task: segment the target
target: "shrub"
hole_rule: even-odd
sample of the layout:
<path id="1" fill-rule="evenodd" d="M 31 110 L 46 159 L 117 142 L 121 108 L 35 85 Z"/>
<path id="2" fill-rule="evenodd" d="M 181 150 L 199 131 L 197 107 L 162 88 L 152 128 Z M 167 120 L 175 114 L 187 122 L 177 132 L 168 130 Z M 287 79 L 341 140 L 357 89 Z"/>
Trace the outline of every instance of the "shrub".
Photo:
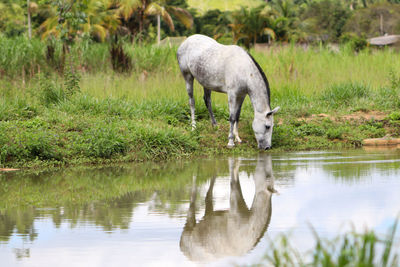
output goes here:
<path id="1" fill-rule="evenodd" d="M 342 128 L 341 127 L 337 128 L 331 128 L 327 130 L 326 134 L 328 139 L 332 139 L 330 140 L 337 139 L 342 139 L 345 132 L 346 131 Z"/>
<path id="2" fill-rule="evenodd" d="M 306 136 L 314 135 L 315 136 L 322 136 L 326 133 L 325 132 L 324 128 L 318 125 L 311 123 L 304 123 L 297 128 L 297 130 L 301 135 Z"/>
<path id="3" fill-rule="evenodd" d="M 366 48 L 368 43 L 365 37 L 366 36 L 359 36 L 355 34 L 350 33 L 346 33 L 341 36 L 341 42 L 349 45 L 352 50 L 358 52 Z"/>

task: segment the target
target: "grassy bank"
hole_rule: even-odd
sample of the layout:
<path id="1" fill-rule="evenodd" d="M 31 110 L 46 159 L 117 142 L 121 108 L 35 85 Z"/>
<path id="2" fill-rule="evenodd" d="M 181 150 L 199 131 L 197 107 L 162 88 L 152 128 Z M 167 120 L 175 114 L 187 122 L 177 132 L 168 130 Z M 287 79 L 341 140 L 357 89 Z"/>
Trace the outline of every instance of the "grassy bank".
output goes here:
<path id="1" fill-rule="evenodd" d="M 0 85 L 0 167 L 13 167 L 74 164 L 88 162 L 109 162 L 159 160 L 198 155 L 210 155 L 228 153 L 253 153 L 257 151 L 251 125 L 253 113 L 250 101 L 246 98 L 243 108 L 239 130 L 243 143 L 232 150 L 226 149 L 228 130 L 227 95 L 214 93 L 212 97 L 214 110 L 219 126 L 212 129 L 202 97 L 202 89 L 196 82 L 195 87 L 196 110 L 198 125 L 196 132 L 190 130 L 188 99 L 175 57 L 176 48 L 160 48 L 148 46 L 125 46 L 132 61 L 132 71 L 118 75 L 112 70 L 107 46 L 95 44 L 89 45 L 79 44 L 72 49 L 72 56 L 77 72 L 67 70 L 62 74 L 46 60 L 45 47 L 42 43 L 21 42 L 14 47 L 12 41 L 4 39 L 2 49 L 8 53 L 0 53 L 1 80 Z M 400 79 L 400 54 L 389 50 L 372 51 L 366 50 L 356 54 L 344 47 L 337 54 L 323 47 L 305 49 L 288 45 L 288 47 L 273 47 L 264 52 L 251 51 L 266 73 L 271 85 L 272 95 L 271 107 L 281 106 L 281 111 L 277 114 L 273 137 L 273 150 L 335 149 L 359 147 L 364 138 L 382 137 L 386 135 L 399 136 Z"/>

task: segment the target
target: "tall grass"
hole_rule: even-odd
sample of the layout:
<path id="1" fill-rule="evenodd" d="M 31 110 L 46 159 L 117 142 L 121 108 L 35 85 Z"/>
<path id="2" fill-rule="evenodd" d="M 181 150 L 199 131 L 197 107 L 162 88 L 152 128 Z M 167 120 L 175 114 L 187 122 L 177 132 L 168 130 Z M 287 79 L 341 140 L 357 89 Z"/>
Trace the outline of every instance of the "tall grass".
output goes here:
<path id="1" fill-rule="evenodd" d="M 396 234 L 398 222 L 397 220 L 388 230 L 387 235 L 379 235 L 372 230 L 367 230 L 363 233 L 359 233 L 353 230 L 340 235 L 333 239 L 321 239 L 314 230 L 315 243 L 315 247 L 306 254 L 298 251 L 291 243 L 288 237 L 282 236 L 272 245 L 273 249 L 267 252 L 262 263 L 278 267 L 288 267 L 319 266 L 323 267 L 346 266 L 356 266 L 371 267 L 378 266 L 382 267 L 391 266 L 399 266 L 399 251 Z"/>

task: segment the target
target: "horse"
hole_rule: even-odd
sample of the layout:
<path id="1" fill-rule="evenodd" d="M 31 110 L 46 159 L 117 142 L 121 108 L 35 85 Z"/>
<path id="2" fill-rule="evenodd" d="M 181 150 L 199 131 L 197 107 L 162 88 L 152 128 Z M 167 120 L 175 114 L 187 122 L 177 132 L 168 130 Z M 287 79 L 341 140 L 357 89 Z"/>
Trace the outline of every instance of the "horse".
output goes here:
<path id="1" fill-rule="evenodd" d="M 177 51 L 177 59 L 182 74 L 185 80 L 187 92 L 189 96 L 189 103 L 191 114 L 191 119 L 192 129 L 196 129 L 195 114 L 195 101 L 193 95 L 193 82 L 195 78 L 204 88 L 204 101 L 210 115 L 212 125 L 215 126 L 216 122 L 212 109 L 211 102 L 211 91 L 226 93 L 228 96 L 230 130 L 228 137 L 228 147 L 231 148 L 235 145 L 234 141 L 241 142 L 238 132 L 238 125 L 242 104 L 248 94 L 254 110 L 254 118 L 252 126 L 259 149 L 266 150 L 271 148 L 271 143 L 273 127 L 273 115 L 279 110 L 279 106 L 271 111 L 270 102 L 270 90 L 268 81 L 264 73 L 259 65 L 252 56 L 239 46 L 233 45 L 223 45 L 211 38 L 203 35 L 196 34 L 189 37 L 180 45 Z"/>
<path id="2" fill-rule="evenodd" d="M 212 177 L 205 199 L 205 212 L 204 217 L 200 220 L 196 222 L 196 202 L 197 190 L 196 179 L 194 175 L 190 199 L 190 204 L 185 225 L 180 240 L 180 249 L 187 258 L 193 261 L 202 262 L 206 262 L 219 259 L 223 257 L 244 255 L 255 247 L 263 236 L 269 225 L 272 213 L 271 196 L 276 192 L 274 188 L 274 178 L 272 172 L 272 165 L 271 156 L 267 154 L 261 154 L 257 161 L 256 169 L 253 175 L 255 190 L 254 198 L 250 210 L 247 206 L 242 194 L 239 177 L 240 160 L 229 159 L 230 185 L 230 206 L 229 210 L 215 210 L 213 203 L 213 188 L 215 183 L 216 177 Z"/>

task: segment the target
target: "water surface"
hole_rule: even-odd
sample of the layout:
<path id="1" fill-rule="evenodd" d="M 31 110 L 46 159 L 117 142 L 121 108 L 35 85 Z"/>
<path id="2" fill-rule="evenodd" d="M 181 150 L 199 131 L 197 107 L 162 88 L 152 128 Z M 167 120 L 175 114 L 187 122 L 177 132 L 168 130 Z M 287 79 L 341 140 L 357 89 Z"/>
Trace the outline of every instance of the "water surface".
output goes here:
<path id="1" fill-rule="evenodd" d="M 274 154 L 261 154 L 248 158 L 201 159 L 163 164 L 128 164 L 112 167 L 67 169 L 59 172 L 24 175 L 17 173 L 0 175 L 0 266 L 184 266 L 202 264 L 221 266 L 233 264 L 249 264 L 258 262 L 278 235 L 286 233 L 298 248 L 305 251 L 315 243 L 310 230 L 311 225 L 322 237 L 334 237 L 340 232 L 353 227 L 361 231 L 367 227 L 384 234 L 393 223 L 400 210 L 400 155 L 398 151 L 360 151 L 337 152 L 305 152 Z"/>

